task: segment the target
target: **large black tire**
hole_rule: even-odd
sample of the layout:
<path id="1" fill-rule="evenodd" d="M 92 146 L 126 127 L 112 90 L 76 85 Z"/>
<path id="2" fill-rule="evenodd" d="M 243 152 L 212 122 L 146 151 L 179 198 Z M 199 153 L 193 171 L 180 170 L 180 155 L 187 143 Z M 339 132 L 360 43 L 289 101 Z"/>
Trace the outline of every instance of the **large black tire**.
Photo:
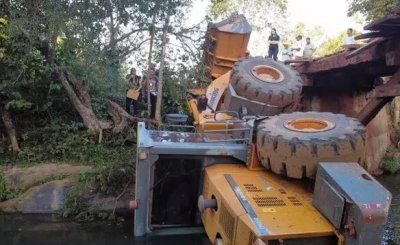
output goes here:
<path id="1" fill-rule="evenodd" d="M 356 119 L 340 114 L 313 112 L 295 112 L 288 114 L 282 114 L 266 119 L 259 124 L 257 132 L 257 148 L 258 156 L 263 166 L 267 169 L 275 173 L 298 179 L 307 177 L 314 179 L 316 172 L 318 162 L 357 162 L 363 166 L 365 159 L 365 128 Z"/>
<path id="2" fill-rule="evenodd" d="M 236 62 L 232 70 L 230 82 L 238 95 L 250 100 L 256 101 L 278 107 L 285 107 L 299 100 L 302 88 L 302 83 L 299 73 L 290 67 L 272 59 L 259 57 L 252 57 L 250 58 L 243 58 Z M 272 74 L 269 78 L 264 76 L 267 74 Z M 261 76 L 256 76 L 260 71 Z"/>

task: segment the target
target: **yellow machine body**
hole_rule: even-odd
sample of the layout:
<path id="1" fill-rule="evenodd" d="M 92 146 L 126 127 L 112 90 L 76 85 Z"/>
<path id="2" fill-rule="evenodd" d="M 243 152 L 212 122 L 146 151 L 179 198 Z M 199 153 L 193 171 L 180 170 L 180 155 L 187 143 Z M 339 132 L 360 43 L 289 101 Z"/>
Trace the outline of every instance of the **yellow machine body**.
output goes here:
<path id="1" fill-rule="evenodd" d="M 227 120 L 232 119 L 232 115 L 225 113 L 215 113 L 215 111 L 220 111 L 221 107 L 221 103 L 220 102 L 223 95 L 229 84 L 230 72 L 228 72 L 216 79 L 205 89 L 195 89 L 188 91 L 194 95 L 200 95 L 205 94 L 208 100 L 208 108 L 200 113 L 198 109 L 197 99 L 191 99 L 187 101 L 188 105 L 189 113 L 192 115 L 197 132 L 202 132 L 205 130 L 220 130 L 233 127 Z"/>
<path id="2" fill-rule="evenodd" d="M 225 245 L 254 245 L 257 239 L 261 239 L 266 244 L 275 244 L 274 242 L 289 240 L 297 240 L 303 244 L 343 244 L 343 238 L 336 234 L 335 228 L 317 211 L 311 203 L 311 193 L 306 191 L 302 182 L 285 179 L 263 170 L 252 171 L 242 165 L 221 164 L 206 168 L 203 189 L 203 196 L 207 199 L 217 199 L 217 209 L 206 209 L 201 216 L 206 231 L 211 242 L 221 237 Z M 255 217 L 245 208 L 240 196 L 248 202 L 248 206 L 254 211 Z"/>

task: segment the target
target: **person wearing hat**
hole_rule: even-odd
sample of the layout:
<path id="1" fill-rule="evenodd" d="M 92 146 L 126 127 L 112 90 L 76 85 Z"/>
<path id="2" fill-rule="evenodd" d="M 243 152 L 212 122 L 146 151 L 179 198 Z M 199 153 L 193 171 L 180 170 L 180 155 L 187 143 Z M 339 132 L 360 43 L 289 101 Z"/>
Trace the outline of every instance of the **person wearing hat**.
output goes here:
<path id="1" fill-rule="evenodd" d="M 140 93 L 141 85 L 140 80 L 141 80 L 140 76 L 136 76 L 136 70 L 137 69 L 133 68 L 129 71 L 131 72 L 126 76 L 127 82 L 125 86 L 126 90 L 126 110 L 130 115 L 131 113 L 131 104 L 133 107 L 133 111 L 132 115 L 137 115 L 138 113 L 138 101 Z"/>

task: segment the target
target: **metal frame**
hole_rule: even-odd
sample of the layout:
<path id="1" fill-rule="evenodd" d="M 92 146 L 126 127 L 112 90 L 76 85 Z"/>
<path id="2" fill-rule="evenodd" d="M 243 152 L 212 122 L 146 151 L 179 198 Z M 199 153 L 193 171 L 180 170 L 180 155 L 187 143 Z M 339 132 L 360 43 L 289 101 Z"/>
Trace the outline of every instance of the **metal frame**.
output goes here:
<path id="1" fill-rule="evenodd" d="M 134 233 L 136 237 L 144 236 L 153 233 L 151 222 L 152 201 L 154 177 L 154 167 L 156 162 L 160 157 L 160 155 L 169 155 L 204 156 L 203 168 L 207 167 L 216 163 L 223 159 L 223 163 L 231 164 L 237 162 L 247 163 L 249 148 L 248 141 L 252 136 L 252 126 L 254 121 L 250 120 L 242 130 L 250 131 L 250 137 L 242 138 L 235 140 L 224 140 L 213 142 L 207 142 L 207 133 L 194 133 L 148 130 L 144 122 L 138 122 L 137 153 L 136 180 L 135 193 L 139 208 L 135 210 Z"/>

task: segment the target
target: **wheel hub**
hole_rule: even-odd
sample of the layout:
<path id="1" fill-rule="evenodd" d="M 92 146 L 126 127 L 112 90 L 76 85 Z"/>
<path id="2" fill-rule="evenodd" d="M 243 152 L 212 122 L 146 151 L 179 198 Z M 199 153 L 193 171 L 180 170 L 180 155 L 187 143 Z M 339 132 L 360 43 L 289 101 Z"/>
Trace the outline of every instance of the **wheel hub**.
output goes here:
<path id="1" fill-rule="evenodd" d="M 284 80 L 284 76 L 281 71 L 270 66 L 264 65 L 257 65 L 259 66 L 255 66 L 252 70 L 252 74 L 257 78 L 265 82 L 272 83 L 278 83 L 283 81 Z"/>
<path id="2" fill-rule="evenodd" d="M 335 128 L 335 124 L 325 119 L 305 118 L 299 118 L 297 119 L 291 120 L 284 123 L 284 127 L 290 130 L 298 132 L 312 133 L 317 132 L 321 132 L 328 131 L 334 128 Z"/>

